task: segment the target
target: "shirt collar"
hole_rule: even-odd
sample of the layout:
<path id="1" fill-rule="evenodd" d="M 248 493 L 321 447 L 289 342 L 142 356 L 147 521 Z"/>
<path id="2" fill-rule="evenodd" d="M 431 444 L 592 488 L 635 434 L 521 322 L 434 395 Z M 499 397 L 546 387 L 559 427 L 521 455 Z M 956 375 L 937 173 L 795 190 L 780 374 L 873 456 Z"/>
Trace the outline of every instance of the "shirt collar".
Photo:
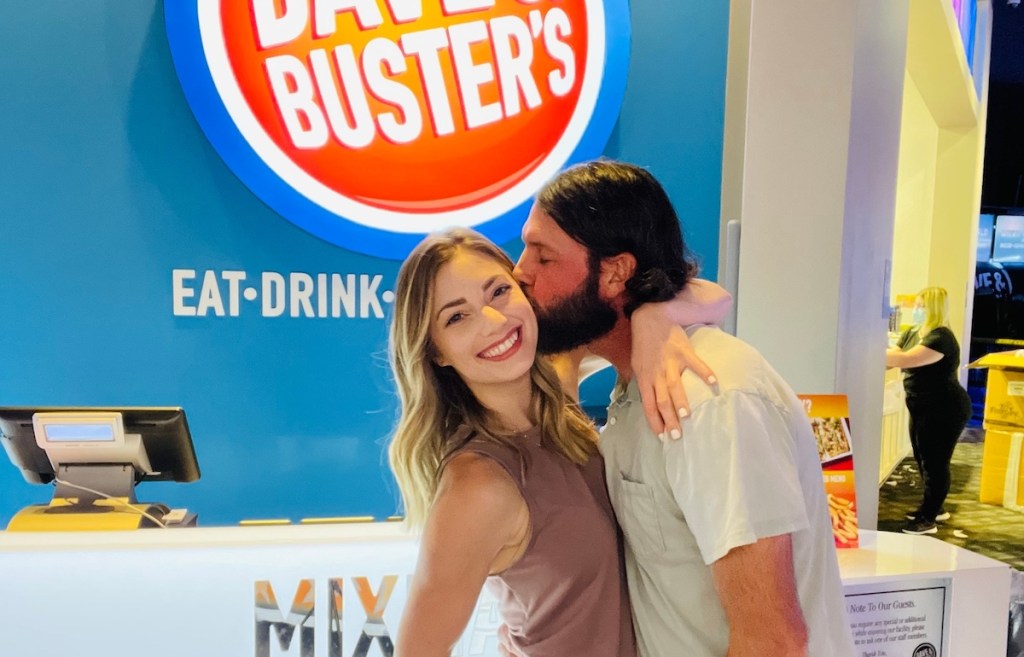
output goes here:
<path id="1" fill-rule="evenodd" d="M 638 387 L 635 378 L 625 381 L 618 379 L 610 395 L 610 402 L 611 406 L 622 406 L 634 402 L 639 402 L 641 399 Z"/>

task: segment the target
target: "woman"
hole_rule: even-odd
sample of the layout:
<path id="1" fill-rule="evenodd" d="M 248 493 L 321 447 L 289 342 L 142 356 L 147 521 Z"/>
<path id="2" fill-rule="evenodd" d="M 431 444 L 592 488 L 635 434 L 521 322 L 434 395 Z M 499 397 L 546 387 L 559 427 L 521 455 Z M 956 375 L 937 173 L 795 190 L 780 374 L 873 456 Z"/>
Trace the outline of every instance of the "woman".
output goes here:
<path id="1" fill-rule="evenodd" d="M 923 480 L 924 494 L 920 507 L 908 516 L 909 523 L 902 531 L 912 534 L 933 534 L 937 532 L 936 521 L 950 518 L 943 507 L 950 485 L 950 462 L 957 442 L 971 414 L 970 398 L 959 382 L 957 376 L 960 359 L 959 345 L 948 325 L 948 301 L 946 289 L 928 286 L 917 295 L 913 312 L 913 326 L 901 336 L 896 347 L 886 350 L 887 367 L 899 367 L 905 371 L 904 385 L 910 418 L 909 429 L 913 453 Z"/>
<path id="2" fill-rule="evenodd" d="M 446 657 L 461 635 L 485 583 L 499 599 L 506 628 L 502 639 L 511 653 L 531 657 L 586 655 L 597 657 L 633 657 L 635 648 L 617 528 L 606 490 L 595 430 L 562 388 L 552 363 L 536 356 L 537 328 L 535 313 L 512 276 L 513 263 L 498 248 L 472 230 L 458 229 L 429 237 L 414 250 L 399 272 L 391 333 L 391 357 L 401 399 L 401 417 L 388 453 L 400 487 L 409 524 L 422 530 L 420 554 L 397 638 L 396 656 Z"/>

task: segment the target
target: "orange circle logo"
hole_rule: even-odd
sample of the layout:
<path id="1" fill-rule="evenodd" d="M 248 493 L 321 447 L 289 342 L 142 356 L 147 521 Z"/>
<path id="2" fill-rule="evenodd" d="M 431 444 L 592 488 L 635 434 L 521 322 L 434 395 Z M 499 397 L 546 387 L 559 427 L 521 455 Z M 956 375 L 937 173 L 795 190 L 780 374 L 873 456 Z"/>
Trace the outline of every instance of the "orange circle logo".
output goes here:
<path id="1" fill-rule="evenodd" d="M 566 164 L 600 154 L 615 119 L 624 87 L 628 30 L 626 0 L 403 0 L 200 0 L 165 4 L 169 37 L 179 75 L 196 117 L 220 154 L 249 187 L 286 218 L 343 247 L 389 257 L 401 257 L 424 233 L 454 224 L 474 226 L 500 241 L 516 235 L 526 205 L 538 187 Z M 368 237 L 373 230 L 378 247 L 363 248 L 351 238 Z M 609 30 L 610 18 L 626 23 L 626 30 Z"/>

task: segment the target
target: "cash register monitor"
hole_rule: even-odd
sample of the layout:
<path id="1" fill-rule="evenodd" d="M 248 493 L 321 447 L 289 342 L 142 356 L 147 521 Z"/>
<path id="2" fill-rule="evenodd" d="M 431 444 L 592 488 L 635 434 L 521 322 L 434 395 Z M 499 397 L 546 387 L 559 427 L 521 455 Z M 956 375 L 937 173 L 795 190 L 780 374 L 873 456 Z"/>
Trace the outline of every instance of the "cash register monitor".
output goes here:
<path id="1" fill-rule="evenodd" d="M 12 463 L 19 468 L 27 481 L 34 483 L 50 483 L 62 469 L 87 466 L 131 465 L 134 471 L 134 481 L 165 481 L 190 482 L 199 479 L 200 473 L 184 410 L 177 407 L 135 407 L 113 408 L 57 407 L 50 408 L 0 407 L 0 439 Z"/>
<path id="2" fill-rule="evenodd" d="M 153 470 L 141 440 L 141 434 L 125 434 L 121 412 L 38 412 L 33 414 L 33 429 L 37 445 L 45 451 L 53 469 L 59 472 L 61 465 L 78 464 L 110 464 L 131 465 L 139 475 L 153 474 Z"/>
<path id="3" fill-rule="evenodd" d="M 138 529 L 148 527 L 195 526 L 196 515 L 184 509 L 171 510 L 163 504 L 137 501 L 135 489 L 139 482 L 149 480 L 188 482 L 199 479 L 199 470 L 184 412 L 181 408 L 93 408 L 71 407 L 50 408 L 0 407 L 0 441 L 11 460 L 29 482 L 55 484 L 52 501 L 45 505 L 31 505 L 15 514 L 7 527 L 7 531 L 57 531 Z"/>

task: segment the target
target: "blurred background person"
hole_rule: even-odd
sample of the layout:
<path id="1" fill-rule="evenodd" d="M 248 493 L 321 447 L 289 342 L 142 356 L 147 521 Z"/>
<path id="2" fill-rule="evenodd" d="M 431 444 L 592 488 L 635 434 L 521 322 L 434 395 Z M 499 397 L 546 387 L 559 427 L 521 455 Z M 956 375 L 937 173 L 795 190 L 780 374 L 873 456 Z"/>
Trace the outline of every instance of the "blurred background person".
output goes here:
<path id="1" fill-rule="evenodd" d="M 959 437 L 971 415 L 971 400 L 957 378 L 960 359 L 960 347 L 948 324 L 948 301 L 946 289 L 938 287 L 929 287 L 920 291 L 916 298 L 912 318 L 912 326 L 903 333 L 895 346 L 886 351 L 886 366 L 903 369 L 906 404 L 910 415 L 909 432 L 914 456 L 923 482 L 924 494 L 919 508 L 908 515 L 908 523 L 903 532 L 913 534 L 933 534 L 937 532 L 936 522 L 950 518 L 943 505 L 950 488 L 950 462 Z"/>

